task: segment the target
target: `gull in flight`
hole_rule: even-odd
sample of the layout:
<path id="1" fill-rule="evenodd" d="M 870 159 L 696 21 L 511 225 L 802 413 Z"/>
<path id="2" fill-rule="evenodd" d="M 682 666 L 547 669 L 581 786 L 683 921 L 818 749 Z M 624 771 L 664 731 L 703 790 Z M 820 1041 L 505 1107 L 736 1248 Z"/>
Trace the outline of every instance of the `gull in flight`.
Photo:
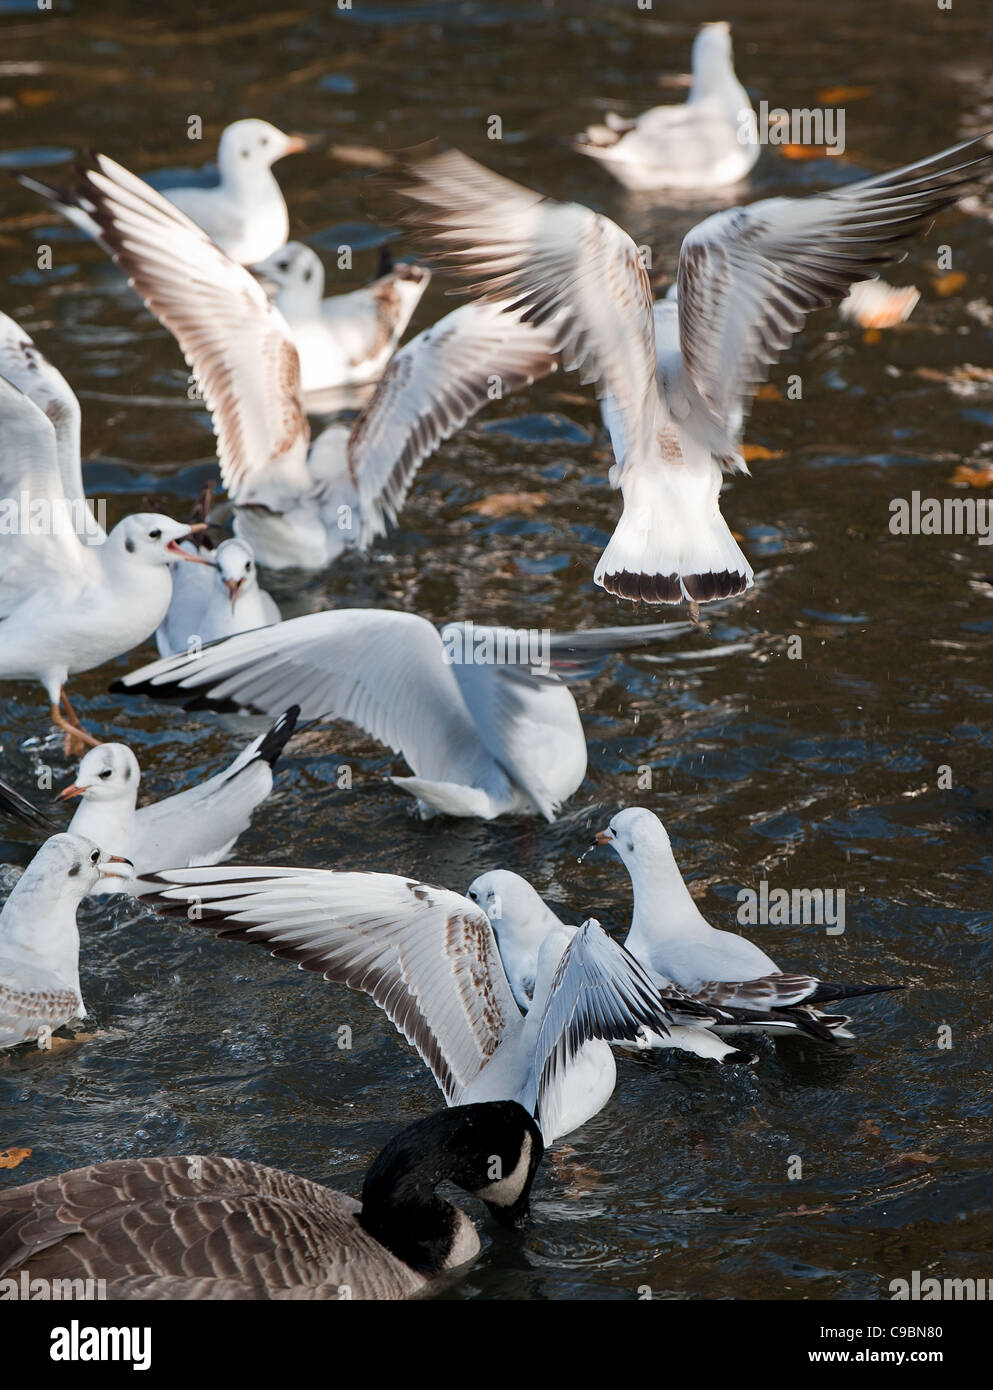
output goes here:
<path id="1" fill-rule="evenodd" d="M 162 196 L 188 216 L 233 260 L 247 266 L 263 261 L 285 244 L 289 233 L 289 217 L 284 197 L 270 167 L 285 156 L 309 148 L 309 140 L 299 135 L 287 135 L 263 119 L 242 119 L 224 128 L 218 147 L 219 182 L 215 187 L 179 186 L 166 190 Z M 99 241 L 104 240 L 92 207 L 78 201 L 74 194 L 18 173 L 18 181 L 53 204 L 72 223 Z"/>
<path id="2" fill-rule="evenodd" d="M 682 241 L 674 297 L 653 305 L 650 281 L 637 245 L 616 223 L 582 205 L 558 203 L 497 175 L 458 151 L 434 145 L 408 152 L 400 164 L 407 174 L 401 192 L 413 205 L 409 220 L 426 231 L 445 262 L 472 283 L 472 289 L 510 304 L 526 321 L 554 328 L 564 370 L 576 370 L 600 392 L 616 461 L 608 480 L 623 493 L 623 512 L 593 578 L 613 595 L 654 603 L 707 602 L 743 593 L 752 583 L 752 570 L 719 510 L 722 470 L 748 472 L 740 449 L 743 423 L 757 387 L 813 311 L 844 299 L 853 283 L 876 275 L 879 266 L 899 257 L 894 244 L 922 230 L 988 168 L 993 155 L 982 140 L 967 142 L 904 168 L 808 197 L 769 199 L 715 213 L 693 228 Z"/>
<path id="3" fill-rule="evenodd" d="M 344 609 L 305 615 L 134 670 L 113 686 L 114 691 L 175 700 L 191 708 L 243 709 L 272 716 L 296 703 L 307 720 L 345 719 L 404 756 L 414 775 L 390 780 L 416 798 L 421 814 L 491 819 L 504 814 L 540 814 L 550 821 L 583 781 L 588 763 L 580 714 L 566 680 L 583 679 L 592 660 L 625 647 L 646 645 L 686 633 L 689 623 L 558 634 L 456 623 L 439 630 L 421 615 L 378 609 Z"/>
<path id="4" fill-rule="evenodd" d="M 395 263 L 384 246 L 376 281 L 363 288 L 324 299 L 325 269 L 314 249 L 292 241 L 252 269 L 267 288 L 272 287 L 276 307 L 288 325 L 299 357 L 302 391 L 306 394 L 368 385 L 379 381 L 431 279 L 428 268 L 415 264 Z"/>
<path id="5" fill-rule="evenodd" d="M 430 1291 L 431 1283 L 473 1260 L 482 1247 L 471 1219 L 436 1190 L 450 1182 L 482 1201 L 499 1226 L 519 1230 L 528 1219 L 531 1187 L 545 1149 L 535 1121 L 515 1102 L 495 1101 L 434 1112 L 395 1134 L 366 1172 L 361 1202 L 303 1177 L 238 1158 L 190 1155 L 109 1160 L 0 1192 L 0 1273 L 4 1284 L 37 1289 L 40 1281 L 99 1280 L 108 1298 L 134 1300 L 402 1300 Z"/>
<path id="6" fill-rule="evenodd" d="M 106 245 L 148 307 L 173 334 L 190 365 L 213 421 L 222 483 L 234 508 L 234 532 L 252 545 L 258 563 L 269 568 L 323 569 L 349 547 L 366 548 L 393 524 L 423 459 L 494 397 L 519 389 L 556 368 L 546 332 L 522 323 L 496 305 L 463 305 L 410 342 L 392 358 L 371 401 L 350 427 L 331 426 L 312 447 L 301 387 L 299 357 L 290 327 L 257 280 L 221 252 L 190 220 L 141 180 L 100 154 L 80 176 L 80 196 L 92 207 Z"/>
<path id="7" fill-rule="evenodd" d="M 205 552 L 197 547 L 203 539 L 202 533 L 182 543 L 182 548 L 208 558 L 213 569 L 189 568 L 178 563 L 172 567 L 173 593 L 168 612 L 154 635 L 161 656 L 169 656 L 195 645 L 204 645 L 235 634 L 279 622 L 282 616 L 276 603 L 260 585 L 252 547 L 243 539 L 229 538 L 221 542 L 215 550 Z"/>
<path id="8" fill-rule="evenodd" d="M 770 1033 L 803 1033 L 828 1043 L 851 1039 L 848 1016 L 823 1014 L 817 1006 L 901 988 L 897 985 L 841 985 L 803 974 L 784 973 L 764 951 L 742 936 L 711 927 L 697 907 L 679 871 L 666 830 L 657 816 L 646 808 L 632 807 L 617 813 L 593 843 L 611 845 L 630 873 L 634 898 L 632 925 L 624 945 L 656 979 L 670 980 L 699 999 L 719 1007 L 743 1008 L 753 1012 L 747 1028 Z M 724 1031 L 738 1030 L 738 1022 Z"/>
<path id="9" fill-rule="evenodd" d="M 122 884 L 131 876 L 132 867 L 124 857 L 106 854 L 90 841 L 77 835 L 58 834 L 45 841 L 13 889 L 0 914 L 0 1049 L 35 1040 L 75 1018 L 86 1016 L 79 981 L 79 934 L 76 921 L 77 906 L 102 878 L 119 878 Z"/>
<path id="10" fill-rule="evenodd" d="M 590 918 L 577 931 L 553 930 L 542 941 L 530 1011 L 522 1017 L 507 978 L 489 918 L 477 904 L 455 892 L 392 874 L 283 868 L 230 867 L 166 871 L 153 877 L 162 885 L 150 900 L 188 915 L 191 923 L 224 937 L 262 945 L 273 954 L 369 995 L 420 1054 L 451 1106 L 491 1100 L 516 1100 L 537 1119 L 546 1145 L 583 1124 L 603 1107 L 614 1089 L 615 1069 L 608 1043 L 635 1039 L 642 1028 L 665 1035 L 672 1017 L 644 970 Z"/>
<path id="11" fill-rule="evenodd" d="M 90 510 L 84 498 L 79 447 L 79 404 L 70 387 L 11 319 L 0 315 L 0 489 L 7 537 L 0 555 L 0 680 L 36 680 L 47 689 L 52 722 L 66 734 L 66 753 L 98 741 L 82 729 L 64 688 L 70 674 L 90 670 L 132 649 L 151 635 L 167 612 L 172 591 L 169 563 L 175 559 L 198 560 L 177 544 L 191 534 L 191 528 L 156 513 L 138 513 L 125 518 L 107 535 Z"/>
<path id="12" fill-rule="evenodd" d="M 701 26 L 692 48 L 692 85 L 686 104 L 658 106 L 630 120 L 608 111 L 604 124 L 589 127 L 573 144 L 576 149 L 598 161 L 629 190 L 675 189 L 702 192 L 744 180 L 760 155 L 756 117 L 747 94 L 735 74 L 729 24 L 720 22 Z"/>

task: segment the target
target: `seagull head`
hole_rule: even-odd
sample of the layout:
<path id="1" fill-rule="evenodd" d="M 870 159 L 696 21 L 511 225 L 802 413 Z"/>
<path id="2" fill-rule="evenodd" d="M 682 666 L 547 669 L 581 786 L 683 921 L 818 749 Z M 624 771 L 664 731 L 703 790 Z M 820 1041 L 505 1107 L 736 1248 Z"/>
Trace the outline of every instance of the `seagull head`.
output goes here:
<path id="1" fill-rule="evenodd" d="M 593 845 L 610 844 L 630 871 L 635 864 L 662 854 L 671 859 L 672 853 L 668 835 L 662 823 L 654 813 L 644 807 L 631 807 L 618 812 L 603 830 L 597 833 Z"/>
<path id="2" fill-rule="evenodd" d="M 296 134 L 286 134 L 265 120 L 250 118 L 237 121 L 225 128 L 220 139 L 218 151 L 218 164 L 222 177 L 231 176 L 237 177 L 245 170 L 251 168 L 266 169 L 285 156 L 307 150 L 313 143 L 310 138 Z"/>
<path id="3" fill-rule="evenodd" d="M 533 996 L 539 951 L 545 938 L 556 929 L 567 930 L 527 880 L 512 871 L 493 870 L 478 876 L 467 889 L 467 896 L 480 906 L 490 920 L 506 972 L 517 1002 L 526 1011 Z"/>
<path id="4" fill-rule="evenodd" d="M 232 613 L 235 609 L 239 598 L 257 587 L 257 576 L 254 553 L 246 542 L 237 538 L 230 538 L 222 542 L 215 553 L 214 561 L 221 580 L 228 594 Z"/>
<path id="5" fill-rule="evenodd" d="M 317 304 L 323 296 L 325 281 L 324 267 L 317 253 L 311 248 L 299 242 L 288 242 L 266 259 L 252 268 L 252 272 L 267 289 L 271 286 L 276 291 L 277 304 L 293 299 Z"/>
<path id="6" fill-rule="evenodd" d="M 117 551 L 123 553 L 130 563 L 154 566 L 165 565 L 177 560 L 212 565 L 212 561 L 181 547 L 180 542 L 189 539 L 197 532 L 206 528 L 201 523 L 193 526 L 179 523 L 164 515 L 151 513 L 135 513 L 121 521 L 113 530 L 109 539 Z"/>
<path id="7" fill-rule="evenodd" d="M 134 805 L 140 780 L 140 768 L 136 757 L 128 747 L 119 743 L 104 743 L 86 753 L 79 765 L 75 782 L 61 791 L 57 799 L 66 801 L 80 796 L 88 802 L 110 802 L 126 796 Z"/>
<path id="8" fill-rule="evenodd" d="M 91 841 L 81 836 L 63 833 L 51 837 L 44 843 L 25 871 L 8 901 L 8 906 L 17 900 L 23 904 L 30 897 L 51 903 L 64 901 L 76 904 L 93 889 L 101 877 L 106 876 L 127 880 L 133 876 L 134 867 L 128 859 L 107 854 Z"/>

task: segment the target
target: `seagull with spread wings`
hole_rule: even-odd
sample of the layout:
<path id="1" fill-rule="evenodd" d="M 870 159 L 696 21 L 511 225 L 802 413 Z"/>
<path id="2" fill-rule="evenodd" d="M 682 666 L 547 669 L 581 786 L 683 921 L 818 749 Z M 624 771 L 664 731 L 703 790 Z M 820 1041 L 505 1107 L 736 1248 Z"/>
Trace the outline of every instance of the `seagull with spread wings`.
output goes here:
<path id="1" fill-rule="evenodd" d="M 264 946 L 270 953 L 369 995 L 420 1054 L 451 1106 L 491 1100 L 515 1100 L 536 1117 L 546 1144 L 581 1126 L 604 1106 L 615 1087 L 616 1069 L 609 1043 L 636 1039 L 643 1028 L 664 1036 L 673 1017 L 646 973 L 591 917 L 575 932 L 565 928 L 550 932 L 541 944 L 531 1005 L 523 1017 L 508 981 L 490 920 L 480 906 L 458 893 L 393 874 L 289 868 L 228 867 L 166 871 L 152 877 L 161 885 L 150 901 L 177 909 L 193 924 L 223 937 Z"/>
<path id="2" fill-rule="evenodd" d="M 405 153 L 401 193 L 411 202 L 410 221 L 426 231 L 445 264 L 530 323 L 553 328 L 564 368 L 597 385 L 616 458 L 608 480 L 623 493 L 623 514 L 595 572 L 595 581 L 615 595 L 656 603 L 705 602 L 740 594 L 752 584 L 752 569 L 720 512 L 722 470 L 748 472 L 740 449 L 743 423 L 757 387 L 813 311 L 844 299 L 853 283 L 873 277 L 880 266 L 900 256 L 893 244 L 927 228 L 993 161 L 984 136 L 898 170 L 803 198 L 773 198 L 715 213 L 688 232 L 680 250 L 674 298 L 655 305 L 642 256 L 631 237 L 607 217 L 579 204 L 556 202 L 494 173 L 458 151 L 434 145 Z"/>
<path id="3" fill-rule="evenodd" d="M 12 319 L 0 314 L 0 496 L 3 500 L 0 526 L 0 680 L 37 680 L 49 695 L 51 721 L 65 733 L 67 754 L 99 742 L 82 729 L 64 688 L 70 674 L 90 670 L 140 645 L 155 629 L 167 612 L 172 591 L 169 563 L 178 559 L 197 561 L 177 544 L 191 534 L 191 528 L 159 514 L 137 513 L 123 519 L 108 535 L 91 511 L 84 496 L 80 452 L 80 408 L 67 382 Z"/>
<path id="4" fill-rule="evenodd" d="M 463 305 L 410 342 L 393 357 L 372 399 L 350 427 L 332 426 L 312 446 L 301 386 L 299 357 L 291 329 L 258 280 L 224 254 L 194 223 L 151 187 L 106 156 L 96 155 L 80 173 L 78 197 L 100 223 L 102 239 L 150 310 L 175 337 L 192 370 L 212 418 L 222 482 L 233 505 L 235 533 L 249 543 L 262 567 L 322 569 L 350 547 L 366 548 L 393 524 L 423 459 L 493 398 L 521 388 L 556 369 L 547 331 L 531 327 L 493 305 Z"/>

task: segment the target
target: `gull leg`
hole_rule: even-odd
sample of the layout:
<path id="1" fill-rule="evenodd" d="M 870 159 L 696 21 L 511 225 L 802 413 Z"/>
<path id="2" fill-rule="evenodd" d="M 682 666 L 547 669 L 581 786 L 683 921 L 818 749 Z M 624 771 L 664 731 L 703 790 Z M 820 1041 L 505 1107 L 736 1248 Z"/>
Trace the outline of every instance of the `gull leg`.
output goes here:
<path id="1" fill-rule="evenodd" d="M 65 718 L 58 704 L 52 703 L 50 711 L 52 722 L 65 733 L 64 748 L 67 757 L 80 757 L 88 748 L 99 746 L 100 741 L 85 731 L 82 727 L 64 689 L 60 693 L 60 700 L 65 709 Z"/>

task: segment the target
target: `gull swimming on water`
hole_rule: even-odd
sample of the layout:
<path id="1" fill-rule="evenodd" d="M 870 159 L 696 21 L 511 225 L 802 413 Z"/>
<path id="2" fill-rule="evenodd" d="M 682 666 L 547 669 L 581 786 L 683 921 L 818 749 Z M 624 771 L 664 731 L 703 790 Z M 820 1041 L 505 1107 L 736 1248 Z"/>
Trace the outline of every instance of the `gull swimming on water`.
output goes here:
<path id="1" fill-rule="evenodd" d="M 416 797 L 422 816 L 438 814 L 489 819 L 506 814 L 540 814 L 550 821 L 583 781 L 587 765 L 586 744 L 578 709 L 566 680 L 584 678 L 590 660 L 627 647 L 648 645 L 686 633 L 688 624 L 602 629 L 560 635 L 455 622 L 439 631 L 429 620 L 413 614 L 379 609 L 344 609 L 304 615 L 133 671 L 114 685 L 114 691 L 175 700 L 191 708 L 241 709 L 274 715 L 295 702 L 306 720 L 347 719 L 404 756 L 414 775 L 390 780 Z"/>
<path id="2" fill-rule="evenodd" d="M 106 534 L 84 500 L 79 456 L 78 401 L 55 369 L 40 370 L 38 351 L 25 334 L 18 359 L 11 336 L 0 324 L 0 371 L 16 373 L 32 396 L 0 375 L 0 495 L 17 511 L 0 554 L 0 680 L 34 680 L 43 684 L 49 697 L 51 721 L 66 734 L 66 752 L 98 741 L 82 729 L 64 688 L 71 674 L 93 669 L 140 644 L 154 631 L 168 610 L 172 589 L 169 565 L 175 559 L 197 560 L 177 544 L 191 534 L 191 528 L 154 513 L 131 514 Z"/>
<path id="3" fill-rule="evenodd" d="M 384 246 L 376 281 L 362 288 L 324 299 L 325 269 L 317 252 L 299 242 L 290 242 L 252 270 L 275 290 L 274 303 L 288 325 L 300 360 L 301 388 L 305 394 L 341 388 L 364 386 L 378 381 L 398 345 L 430 281 L 430 270 L 417 264 L 395 263 Z"/>
<path id="4" fill-rule="evenodd" d="M 517 1230 L 528 1219 L 530 1191 L 545 1148 L 535 1121 L 516 1102 L 496 1101 L 434 1112 L 395 1134 L 366 1172 L 361 1202 L 307 1179 L 242 1159 L 192 1155 L 105 1161 L 0 1192 L 0 1276 L 7 1287 L 35 1289 L 43 1282 L 96 1280 L 108 1298 L 134 1300 L 399 1300 L 421 1295 L 435 1279 L 470 1262 L 481 1248 L 471 1219 L 436 1191 L 449 1181 L 482 1201 L 498 1225 Z"/>
<path id="5" fill-rule="evenodd" d="M 608 111 L 604 124 L 590 127 L 573 142 L 576 149 L 597 161 L 630 190 L 671 189 L 706 191 L 740 182 L 755 164 L 760 150 L 755 112 L 734 70 L 729 24 L 720 22 L 704 24 L 695 37 L 692 53 L 692 85 L 686 104 L 657 106 L 630 120 Z"/>
<path id="6" fill-rule="evenodd" d="M 46 841 L 28 865 L 0 912 L 0 1049 L 34 1040 L 85 1013 L 79 981 L 79 934 L 76 922 L 77 906 L 101 878 L 119 878 L 123 882 L 131 877 L 132 867 L 124 857 L 107 854 L 83 837 L 59 833 Z"/>
<path id="7" fill-rule="evenodd" d="M 279 622 L 282 616 L 276 603 L 260 585 L 252 547 L 244 540 L 229 537 L 211 551 L 196 550 L 199 535 L 181 545 L 209 559 L 212 570 L 174 565 L 173 570 L 173 593 L 169 608 L 155 635 L 160 655 L 167 656 L 187 650 L 193 645 L 204 645 L 234 634 Z"/>
<path id="8" fill-rule="evenodd" d="M 798 198 L 773 198 L 715 213 L 694 227 L 682 241 L 674 297 L 656 305 L 642 256 L 630 236 L 609 219 L 579 204 L 556 202 L 493 173 L 458 151 L 432 145 L 408 153 L 400 164 L 406 176 L 401 192 L 414 206 L 408 220 L 426 230 L 444 260 L 473 287 L 509 304 L 528 321 L 553 328 L 564 368 L 595 384 L 604 402 L 615 458 L 608 481 L 623 494 L 623 513 L 595 572 L 594 581 L 618 596 L 655 603 L 706 602 L 741 594 L 752 584 L 752 571 L 718 507 L 723 470 L 747 472 L 741 444 L 742 425 L 756 390 L 812 311 L 844 299 L 853 283 L 875 276 L 881 264 L 899 258 L 893 244 L 923 230 L 991 165 L 993 154 L 981 141 L 965 142 L 917 163 L 824 193 Z"/>
<path id="9" fill-rule="evenodd" d="M 817 1006 L 901 988 L 897 985 L 841 985 L 804 974 L 784 973 L 764 951 L 743 936 L 713 928 L 701 914 L 679 871 L 666 830 L 656 815 L 646 808 L 634 807 L 618 812 L 595 838 L 596 844 L 610 844 L 630 873 L 634 900 L 632 925 L 624 945 L 655 978 L 669 979 L 699 999 L 723 1007 L 741 1007 L 755 1012 L 747 1027 L 770 1033 L 804 1033 L 826 1042 L 853 1038 L 847 1027 L 849 1017 L 823 1014 Z"/>
<path id="10" fill-rule="evenodd" d="M 542 940 L 530 1010 L 523 1018 L 507 979 L 489 918 L 477 904 L 454 892 L 393 874 L 247 867 L 166 871 L 154 877 L 162 885 L 151 901 L 175 909 L 196 902 L 198 910 L 190 924 L 226 937 L 262 945 L 273 954 L 369 995 L 421 1055 L 451 1106 L 490 1100 L 516 1100 L 537 1119 L 546 1145 L 583 1124 L 605 1104 L 614 1090 L 615 1070 L 607 1042 L 636 1039 L 642 1027 L 664 1036 L 672 1017 L 643 969 L 590 918 L 575 932 L 555 928 Z"/>
<path id="11" fill-rule="evenodd" d="M 99 154 L 81 175 L 80 196 L 93 208 L 107 246 L 149 308 L 174 335 L 198 383 L 216 434 L 221 480 L 234 507 L 234 532 L 250 543 L 262 567 L 322 569 L 350 547 L 366 548 L 394 522 L 422 460 L 498 393 L 505 396 L 555 369 L 546 334 L 494 305 L 464 305 L 413 340 L 393 357 L 372 399 L 351 427 L 331 426 L 312 447 L 301 387 L 299 357 L 290 327 L 257 280 L 223 253 L 188 219 L 146 183 Z"/>
<path id="12" fill-rule="evenodd" d="M 306 137 L 286 134 L 264 120 L 250 118 L 234 122 L 222 131 L 217 158 L 219 181 L 215 187 L 179 186 L 166 190 L 162 195 L 194 221 L 232 260 L 247 266 L 264 260 L 286 243 L 289 232 L 289 217 L 284 197 L 270 167 L 288 154 L 301 152 L 310 146 Z M 21 184 L 40 194 L 85 233 L 102 242 L 102 234 L 92 208 L 72 194 L 20 173 L 15 176 Z"/>

